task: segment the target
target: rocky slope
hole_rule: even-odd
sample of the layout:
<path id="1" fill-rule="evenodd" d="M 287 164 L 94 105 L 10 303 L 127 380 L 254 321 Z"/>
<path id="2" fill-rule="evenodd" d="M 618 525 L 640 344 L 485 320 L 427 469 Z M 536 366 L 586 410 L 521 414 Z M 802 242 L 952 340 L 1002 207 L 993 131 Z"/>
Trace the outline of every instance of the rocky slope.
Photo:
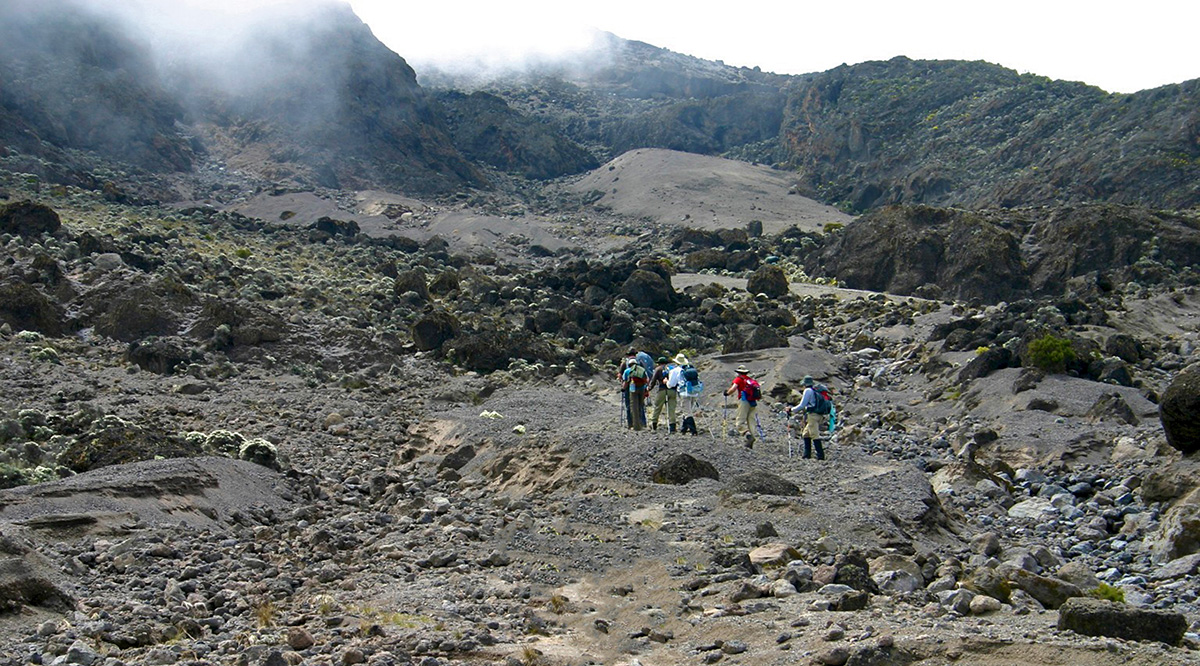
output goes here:
<path id="1" fill-rule="evenodd" d="M 790 250 L 840 240 L 794 229 L 754 237 L 742 229 L 705 230 L 641 223 L 635 254 L 585 247 L 558 256 L 533 250 L 504 260 L 461 241 L 405 239 L 402 229 L 369 237 L 330 217 L 307 228 L 220 212 L 119 206 L 80 189 L 36 193 L 24 177 L 9 173 L 2 184 L 12 198 L 37 197 L 54 208 L 13 202 L 3 209 L 3 474 L 11 490 L 0 493 L 5 605 L 22 612 L 0 614 L 0 656 L 13 663 L 563 663 L 946 663 L 1087 663 L 1184 664 L 1196 662 L 1195 463 L 1167 444 L 1157 407 L 1197 353 L 1200 295 L 1171 281 L 1134 283 L 1115 264 L 1113 289 L 1093 299 L 1026 301 L 982 307 L 858 292 L 808 281 Z M 614 361 L 630 343 L 655 352 L 687 351 L 709 384 L 695 437 L 622 429 L 613 384 Z M 825 462 L 803 461 L 778 409 L 794 401 L 805 373 L 833 386 L 843 421 Z M 717 392 L 739 364 L 748 364 L 767 389 L 754 450 L 742 447 Z M 699 243 L 753 260 L 735 270 L 679 275 Z M 1076 357 L 1057 371 L 1040 369 L 1031 343 L 1047 333 L 1069 341 Z M 1087 593 L 1126 599 L 1106 625 L 1077 608 Z M 571 214 L 609 224 L 617 214 L 583 210 Z M 1121 633 L 1145 625 L 1170 628 L 1166 634 Z M 753 198 L 733 186 L 723 196 Z"/>

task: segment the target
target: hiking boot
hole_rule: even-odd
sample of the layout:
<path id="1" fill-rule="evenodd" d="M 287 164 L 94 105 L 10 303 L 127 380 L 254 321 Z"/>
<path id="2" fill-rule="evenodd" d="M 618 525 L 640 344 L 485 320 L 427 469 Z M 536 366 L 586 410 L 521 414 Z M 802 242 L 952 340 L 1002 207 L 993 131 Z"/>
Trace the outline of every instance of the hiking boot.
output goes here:
<path id="1" fill-rule="evenodd" d="M 747 433 L 745 436 L 745 447 L 752 450 L 754 442 L 754 438 L 752 434 Z"/>
<path id="2" fill-rule="evenodd" d="M 677 429 L 677 427 L 675 423 L 670 423 L 669 426 L 669 434 L 675 434 Z"/>
<path id="3" fill-rule="evenodd" d="M 657 423 L 653 423 L 652 426 L 652 430 L 657 431 L 658 424 Z"/>

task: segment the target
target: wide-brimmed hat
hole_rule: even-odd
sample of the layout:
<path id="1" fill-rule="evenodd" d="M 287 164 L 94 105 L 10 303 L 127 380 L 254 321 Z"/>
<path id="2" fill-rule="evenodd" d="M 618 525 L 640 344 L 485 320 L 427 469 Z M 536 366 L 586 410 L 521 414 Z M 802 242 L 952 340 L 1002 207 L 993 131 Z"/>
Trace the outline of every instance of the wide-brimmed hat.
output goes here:
<path id="1" fill-rule="evenodd" d="M 665 363 L 667 362 L 667 358 L 665 356 L 661 356 L 657 358 L 656 362 L 659 363 Z"/>
<path id="2" fill-rule="evenodd" d="M 802 382 L 804 386 L 814 386 L 814 380 L 812 376 L 807 375 L 803 377 Z"/>
<path id="3" fill-rule="evenodd" d="M 735 371 L 740 374 L 747 374 L 749 373 L 749 369 L 743 364 L 738 366 Z"/>
<path id="4" fill-rule="evenodd" d="M 689 363 L 687 358 L 681 351 L 673 360 L 674 362 L 680 365 L 688 365 Z"/>

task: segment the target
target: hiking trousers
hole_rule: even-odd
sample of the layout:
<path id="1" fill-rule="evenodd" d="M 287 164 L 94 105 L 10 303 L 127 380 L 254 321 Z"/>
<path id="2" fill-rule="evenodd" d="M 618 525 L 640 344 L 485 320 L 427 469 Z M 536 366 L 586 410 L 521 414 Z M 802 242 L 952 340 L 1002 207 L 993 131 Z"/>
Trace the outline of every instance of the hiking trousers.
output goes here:
<path id="1" fill-rule="evenodd" d="M 805 424 L 801 434 L 803 438 L 819 439 L 821 436 L 821 425 L 823 421 L 829 417 L 811 412 L 810 412 L 805 413 Z"/>
<path id="2" fill-rule="evenodd" d="M 753 420 L 756 412 L 756 406 L 745 400 L 739 400 L 736 415 L 736 427 L 740 435 L 744 437 L 751 442 L 754 440 Z"/>
<path id="3" fill-rule="evenodd" d="M 639 431 L 645 428 L 646 423 L 645 412 L 645 398 L 644 391 L 639 390 L 630 391 L 628 396 L 630 407 L 631 426 L 635 431 Z"/>
<path id="4" fill-rule="evenodd" d="M 675 426 L 677 422 L 676 417 L 678 392 L 671 389 L 661 389 L 656 391 L 653 410 L 651 420 L 655 428 L 658 426 L 664 404 L 666 405 L 668 418 L 668 422 L 671 426 Z"/>

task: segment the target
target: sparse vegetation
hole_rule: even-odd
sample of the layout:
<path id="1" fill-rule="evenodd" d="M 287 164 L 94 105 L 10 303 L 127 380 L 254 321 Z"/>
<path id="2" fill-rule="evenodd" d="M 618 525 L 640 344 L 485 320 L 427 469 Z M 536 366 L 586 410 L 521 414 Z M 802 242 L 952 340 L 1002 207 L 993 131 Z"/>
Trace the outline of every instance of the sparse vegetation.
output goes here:
<path id="1" fill-rule="evenodd" d="M 1125 603 L 1125 594 L 1122 588 L 1114 586 L 1101 582 L 1099 586 L 1087 592 L 1088 596 L 1099 599 L 1120 603 Z"/>
<path id="2" fill-rule="evenodd" d="M 1070 341 L 1052 334 L 1047 334 L 1042 337 L 1030 342 L 1028 349 L 1029 359 L 1033 366 L 1047 372 L 1058 373 L 1065 371 L 1069 363 L 1075 360 L 1076 356 Z"/>

